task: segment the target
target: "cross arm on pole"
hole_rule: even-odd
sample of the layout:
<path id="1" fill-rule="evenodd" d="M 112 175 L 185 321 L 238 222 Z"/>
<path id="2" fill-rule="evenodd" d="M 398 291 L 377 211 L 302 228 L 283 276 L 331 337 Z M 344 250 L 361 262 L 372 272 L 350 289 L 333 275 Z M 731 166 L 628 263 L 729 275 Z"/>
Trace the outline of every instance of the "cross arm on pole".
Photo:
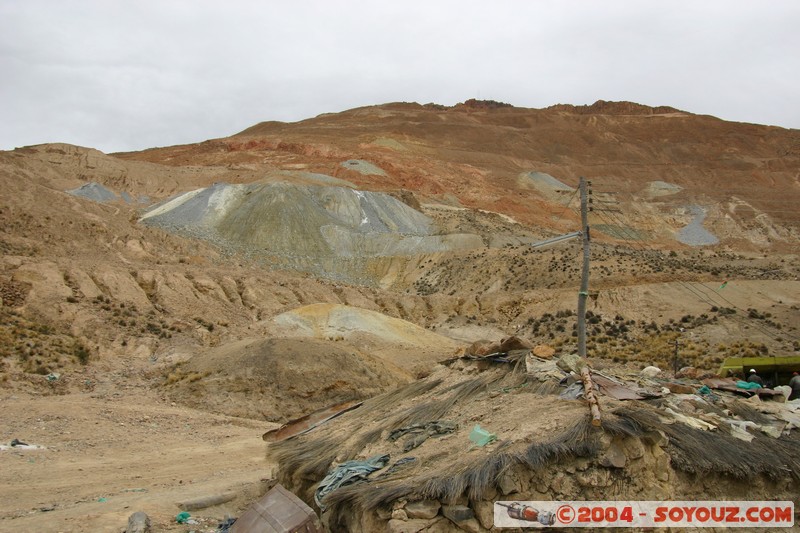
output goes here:
<path id="1" fill-rule="evenodd" d="M 535 248 L 539 248 L 545 246 L 569 240 L 575 238 L 581 237 L 584 233 L 581 231 L 574 232 L 559 236 L 548 239 L 531 244 L 531 247 Z"/>

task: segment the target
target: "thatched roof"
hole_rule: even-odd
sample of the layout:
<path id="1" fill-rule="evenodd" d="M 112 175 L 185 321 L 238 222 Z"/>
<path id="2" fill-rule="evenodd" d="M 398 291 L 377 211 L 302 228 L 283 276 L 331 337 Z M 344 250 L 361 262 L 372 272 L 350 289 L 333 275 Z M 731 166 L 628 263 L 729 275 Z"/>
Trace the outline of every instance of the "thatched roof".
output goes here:
<path id="1" fill-rule="evenodd" d="M 777 440 L 766 436 L 754 438 L 751 442 L 743 441 L 723 431 L 712 432 L 701 430 L 681 424 L 664 424 L 659 418 L 658 411 L 648 406 L 636 406 L 619 408 L 613 412 L 618 418 L 639 432 L 657 430 L 667 435 L 669 439 L 668 451 L 672 460 L 672 468 L 686 473 L 699 474 L 717 473 L 739 479 L 747 479 L 762 475 L 766 475 L 774 479 L 790 477 L 800 481 L 800 435 L 794 432 Z"/>
<path id="2" fill-rule="evenodd" d="M 603 396 L 603 428 L 592 427 L 585 402 L 559 399 L 557 380 L 538 381 L 526 373 L 522 364 L 511 362 L 479 371 L 476 365 L 461 365 L 461 370 L 441 366 L 432 375 L 403 388 L 366 400 L 362 406 L 304 435 L 268 446 L 268 457 L 279 464 L 279 481 L 292 489 L 306 501 L 313 501 L 314 488 L 335 463 L 387 453 L 391 456 L 388 468 L 370 475 L 369 481 L 340 487 L 325 498 L 331 524 L 336 524 L 342 511 L 365 512 L 388 506 L 398 500 L 437 500 L 450 503 L 465 495 L 469 500 L 492 499 L 503 473 L 520 467 L 535 471 L 580 458 L 595 458 L 606 450 L 611 439 L 635 438 L 661 442 L 674 471 L 690 474 L 713 474 L 742 479 L 763 475 L 773 479 L 790 476 L 800 480 L 800 440 L 795 433 L 775 439 L 762 434 L 753 434 L 751 443 L 738 439 L 722 423 L 715 432 L 696 429 L 673 419 L 668 413 L 677 408 L 676 400 L 659 399 L 620 401 Z M 735 416 L 727 404 L 734 405 L 739 415 L 749 413 L 762 423 L 771 418 L 737 399 L 717 396 L 717 403 L 685 395 L 672 395 L 696 415 L 714 417 Z M 458 431 L 441 436 L 432 436 L 416 448 L 403 452 L 402 442 L 387 439 L 391 431 L 413 424 L 423 424 L 439 419 L 459 423 Z M 476 423 L 497 435 L 497 441 L 485 447 L 475 446 L 468 437 Z"/>

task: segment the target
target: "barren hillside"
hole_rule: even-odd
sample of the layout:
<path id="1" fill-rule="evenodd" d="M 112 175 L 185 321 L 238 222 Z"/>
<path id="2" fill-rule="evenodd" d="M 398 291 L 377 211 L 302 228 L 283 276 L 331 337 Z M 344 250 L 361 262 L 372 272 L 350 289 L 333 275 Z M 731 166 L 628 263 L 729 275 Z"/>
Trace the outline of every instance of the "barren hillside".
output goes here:
<path id="1" fill-rule="evenodd" d="M 677 340 L 682 361 L 713 372 L 728 355 L 800 354 L 800 215 L 800 132 L 621 102 L 527 110 L 479 100 L 450 107 L 401 103 L 361 108 L 293 123 L 262 122 L 236 135 L 195 144 L 113 155 L 66 144 L 38 145 L 0 153 L 0 337 L 0 390 L 5 397 L 90 394 L 94 385 L 127 384 L 126 395 L 144 391 L 152 403 L 275 422 L 339 401 L 362 398 L 409 382 L 472 341 L 518 335 L 565 353 L 573 350 L 579 251 L 575 242 L 534 250 L 530 243 L 578 229 L 576 190 L 579 175 L 591 180 L 592 262 L 589 307 L 589 356 L 605 363 L 671 366 Z M 0 530 L 26 510 L 0 508 Z M 65 530 L 42 519 L 37 531 Z M 17 438 L 22 427 L 15 425 L 1 439 Z"/>

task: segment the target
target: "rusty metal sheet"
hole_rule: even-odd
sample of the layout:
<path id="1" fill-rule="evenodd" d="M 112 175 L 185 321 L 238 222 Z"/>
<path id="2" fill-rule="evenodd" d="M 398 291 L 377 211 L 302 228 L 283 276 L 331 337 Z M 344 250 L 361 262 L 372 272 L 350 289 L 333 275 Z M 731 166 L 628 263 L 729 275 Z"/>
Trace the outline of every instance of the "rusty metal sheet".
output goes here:
<path id="1" fill-rule="evenodd" d="M 618 383 L 598 373 L 592 372 L 591 375 L 592 380 L 599 390 L 603 394 L 619 400 L 636 400 L 650 398 L 658 396 L 657 394 L 653 394 L 646 391 L 641 391 L 636 388 Z"/>
<path id="2" fill-rule="evenodd" d="M 304 433 L 346 412 L 357 408 L 364 402 L 360 401 L 350 401 L 334 405 L 290 421 L 278 428 L 267 432 L 262 435 L 263 440 L 269 442 L 281 441 Z"/>
<path id="3" fill-rule="evenodd" d="M 771 399 L 778 396 L 784 396 L 781 392 L 771 389 L 767 388 L 761 388 L 753 391 L 761 398 L 769 398 Z"/>
<path id="4" fill-rule="evenodd" d="M 746 397 L 751 397 L 755 392 L 738 388 L 736 384 L 736 381 L 728 378 L 708 378 L 701 381 L 706 385 L 712 389 L 729 392 Z"/>
<path id="5" fill-rule="evenodd" d="M 323 533 L 323 529 L 317 516 L 313 509 L 306 504 L 291 492 L 278 484 L 264 496 L 249 507 L 234 523 L 229 529 L 229 533 Z"/>
<path id="6" fill-rule="evenodd" d="M 736 388 L 736 381 L 728 378 L 721 378 L 717 377 L 715 378 L 709 378 L 702 380 L 703 384 L 704 384 L 713 389 L 717 388 L 725 390 L 727 388 Z"/>
<path id="7" fill-rule="evenodd" d="M 771 399 L 777 396 L 783 396 L 783 394 L 772 389 L 762 387 L 758 389 L 743 389 L 737 387 L 737 381 L 735 380 L 724 378 L 711 378 L 703 380 L 703 383 L 713 389 L 726 391 L 746 397 L 757 395 L 762 398 L 767 398 Z"/>

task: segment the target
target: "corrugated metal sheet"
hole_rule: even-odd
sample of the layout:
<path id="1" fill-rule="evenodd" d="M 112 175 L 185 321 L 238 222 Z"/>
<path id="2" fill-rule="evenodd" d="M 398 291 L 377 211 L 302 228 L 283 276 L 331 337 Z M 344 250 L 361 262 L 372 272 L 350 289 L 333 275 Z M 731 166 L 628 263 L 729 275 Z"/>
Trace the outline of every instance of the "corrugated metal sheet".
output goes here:
<path id="1" fill-rule="evenodd" d="M 639 400 L 659 396 L 628 385 L 624 385 L 595 372 L 591 372 L 591 377 L 594 382 L 601 393 L 619 400 Z"/>
<path id="2" fill-rule="evenodd" d="M 262 435 L 263 440 L 270 442 L 285 440 L 291 437 L 305 433 L 331 419 L 360 406 L 364 402 L 358 401 L 349 401 L 329 407 L 291 421 L 276 429 L 268 431 Z"/>

